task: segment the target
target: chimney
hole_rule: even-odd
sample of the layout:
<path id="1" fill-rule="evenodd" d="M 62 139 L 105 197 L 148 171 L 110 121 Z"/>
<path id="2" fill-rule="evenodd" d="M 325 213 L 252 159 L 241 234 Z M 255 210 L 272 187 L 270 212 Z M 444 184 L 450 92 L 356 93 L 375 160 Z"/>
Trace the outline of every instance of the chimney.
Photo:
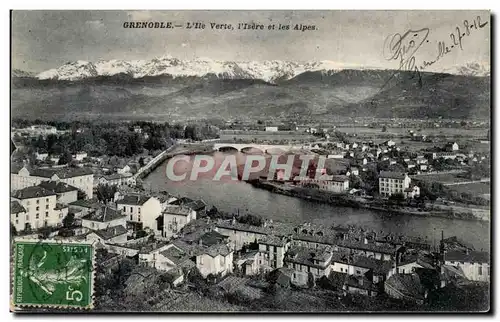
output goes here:
<path id="1" fill-rule="evenodd" d="M 469 248 L 466 248 L 466 255 L 469 255 L 470 253 L 470 252 Z"/>
<path id="2" fill-rule="evenodd" d="M 365 245 L 368 244 L 368 240 L 367 237 L 364 237 L 364 243 Z"/>
<path id="3" fill-rule="evenodd" d="M 236 219 L 234 215 L 231 222 L 232 225 L 235 225 L 236 223 Z"/>
<path id="4" fill-rule="evenodd" d="M 199 240 L 199 246 L 203 246 L 203 243 L 201 237 Z"/>

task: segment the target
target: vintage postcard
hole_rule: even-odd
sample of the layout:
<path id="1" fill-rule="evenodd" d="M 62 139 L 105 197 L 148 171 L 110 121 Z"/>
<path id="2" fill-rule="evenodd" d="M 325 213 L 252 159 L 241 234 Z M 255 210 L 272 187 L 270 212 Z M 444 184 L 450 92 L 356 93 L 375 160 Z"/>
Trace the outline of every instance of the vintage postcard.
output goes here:
<path id="1" fill-rule="evenodd" d="M 10 308 L 16 312 L 490 312 L 491 269 L 491 91 L 490 63 L 491 19 L 489 11 L 112 11 L 11 11 Z"/>

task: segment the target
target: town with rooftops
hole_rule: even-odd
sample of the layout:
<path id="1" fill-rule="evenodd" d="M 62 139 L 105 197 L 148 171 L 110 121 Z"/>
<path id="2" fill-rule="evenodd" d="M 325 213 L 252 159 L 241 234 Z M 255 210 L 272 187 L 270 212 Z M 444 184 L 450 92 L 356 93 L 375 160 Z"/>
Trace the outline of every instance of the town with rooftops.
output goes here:
<path id="1" fill-rule="evenodd" d="M 40 313 L 231 312 L 429 313 L 493 313 L 492 159 L 491 10 L 77 10 L 11 10 L 10 121 L 10 311 Z"/>
<path id="2" fill-rule="evenodd" d="M 230 142 L 221 142 L 220 138 L 205 140 L 178 140 L 165 150 L 154 155 L 138 154 L 130 158 L 93 156 L 85 152 L 74 152 L 66 162 L 54 162 L 48 153 L 30 147 L 58 135 L 57 129 L 46 125 L 28 128 L 21 138 L 15 136 L 11 170 L 11 229 L 16 237 L 84 241 L 94 245 L 97 253 L 96 309 L 107 310 L 198 310 L 318 310 L 323 311 L 436 309 L 457 309 L 470 295 L 480 308 L 490 281 L 490 255 L 483 249 L 478 249 L 461 236 L 433 228 L 433 236 L 408 234 L 353 224 L 320 224 L 307 219 L 293 220 L 273 219 L 254 212 L 243 204 L 234 212 L 218 210 L 219 204 L 208 205 L 203 199 L 192 199 L 179 193 L 174 185 L 170 191 L 152 189 L 147 176 L 159 176 L 166 162 L 177 154 L 204 153 L 243 153 L 232 151 Z M 311 199 L 316 203 L 334 205 L 340 208 L 359 208 L 397 215 L 452 219 L 456 221 L 484 222 L 490 220 L 485 196 L 467 197 L 474 202 L 453 201 L 453 193 L 445 192 L 440 197 L 436 182 L 427 180 L 435 176 L 465 174 L 457 182 L 488 182 L 470 170 L 484 166 L 489 155 L 466 152 L 455 142 L 446 142 L 439 152 L 425 151 L 409 152 L 406 146 L 391 139 L 377 143 L 342 137 L 336 129 L 333 138 L 323 130 L 314 143 L 302 141 L 301 153 L 327 155 L 326 171 L 313 166 L 308 169 L 309 178 L 284 180 L 279 171 L 271 181 L 264 174 L 244 183 L 271 195 L 299 199 Z M 263 145 L 249 144 L 243 154 L 261 154 Z M 330 180 L 316 180 L 315 172 L 333 173 Z M 147 135 L 140 126 L 129 126 L 132 135 Z M 294 168 L 292 172 L 298 175 L 301 169 Z M 77 134 L 86 130 L 72 129 Z M 339 163 L 348 165 L 338 170 Z"/>

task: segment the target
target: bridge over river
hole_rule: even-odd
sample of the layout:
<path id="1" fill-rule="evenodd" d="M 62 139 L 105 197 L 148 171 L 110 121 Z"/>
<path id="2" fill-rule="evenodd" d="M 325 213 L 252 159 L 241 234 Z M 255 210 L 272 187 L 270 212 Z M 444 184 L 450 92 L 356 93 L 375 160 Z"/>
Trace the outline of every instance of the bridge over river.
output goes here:
<path id="1" fill-rule="evenodd" d="M 304 150 L 310 150 L 312 146 L 306 145 L 268 145 L 264 144 L 242 143 L 214 143 L 214 150 L 224 152 L 236 151 L 243 152 L 247 152 L 252 151 L 259 150 L 264 153 L 283 152 L 297 151 Z"/>

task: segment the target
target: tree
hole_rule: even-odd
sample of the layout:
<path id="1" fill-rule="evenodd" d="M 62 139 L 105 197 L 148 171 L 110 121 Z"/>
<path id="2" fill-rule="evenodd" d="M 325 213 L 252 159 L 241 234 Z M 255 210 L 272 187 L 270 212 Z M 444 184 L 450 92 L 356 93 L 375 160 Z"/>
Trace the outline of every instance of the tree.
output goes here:
<path id="1" fill-rule="evenodd" d="M 72 156 L 70 152 L 69 151 L 65 151 L 60 157 L 58 163 L 58 165 L 64 165 L 70 163 L 72 160 Z"/>
<path id="2" fill-rule="evenodd" d="M 140 157 L 138 162 L 140 166 L 140 167 L 144 167 L 145 163 L 144 158 L 142 157 Z"/>
<path id="3" fill-rule="evenodd" d="M 17 230 L 15 226 L 11 223 L 10 228 L 10 235 L 13 236 L 17 236 Z"/>
<path id="4" fill-rule="evenodd" d="M 77 199 L 80 200 L 85 199 L 87 198 L 87 194 L 85 192 L 80 189 L 78 189 L 77 194 Z"/>
<path id="5" fill-rule="evenodd" d="M 107 185 L 99 184 L 97 188 L 97 192 L 96 193 L 98 200 L 105 203 L 113 199 L 115 194 L 117 190 L 116 186 L 112 185 Z"/>
<path id="6" fill-rule="evenodd" d="M 63 219 L 62 221 L 63 227 L 68 228 L 72 227 L 74 225 L 74 221 L 75 217 L 73 213 L 68 213 Z"/>
<path id="7" fill-rule="evenodd" d="M 387 132 L 387 127 L 384 125 L 382 128 L 382 132 Z"/>

